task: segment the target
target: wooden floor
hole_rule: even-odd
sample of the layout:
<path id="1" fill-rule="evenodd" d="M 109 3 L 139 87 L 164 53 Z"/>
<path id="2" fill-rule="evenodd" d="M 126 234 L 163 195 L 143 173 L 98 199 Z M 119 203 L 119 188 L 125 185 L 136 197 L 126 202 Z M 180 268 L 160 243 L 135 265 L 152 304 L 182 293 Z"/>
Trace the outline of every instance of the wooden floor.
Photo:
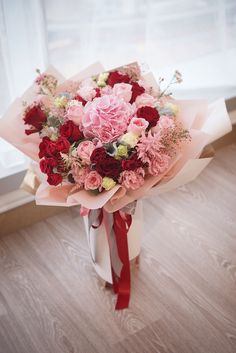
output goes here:
<path id="1" fill-rule="evenodd" d="M 196 181 L 170 194 L 165 194 L 154 200 L 145 201 L 144 205 L 145 223 L 140 268 L 132 273 L 132 296 L 129 310 L 114 312 L 115 298 L 109 289 L 103 288 L 96 275 L 91 264 L 82 221 L 75 208 L 12 234 L 2 237 L 0 241 L 0 353 L 7 353 L 109 353 L 232 353 L 236 353 L 236 145 L 224 147 L 218 151 L 215 159 Z"/>

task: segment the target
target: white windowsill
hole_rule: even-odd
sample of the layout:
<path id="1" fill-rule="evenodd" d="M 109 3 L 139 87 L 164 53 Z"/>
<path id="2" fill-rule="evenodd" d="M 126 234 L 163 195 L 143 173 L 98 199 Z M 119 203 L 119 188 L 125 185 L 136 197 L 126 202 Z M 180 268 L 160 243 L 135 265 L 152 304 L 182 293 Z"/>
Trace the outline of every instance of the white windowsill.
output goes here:
<path id="1" fill-rule="evenodd" d="M 34 199 L 34 195 L 32 195 L 25 191 L 20 189 L 8 193 L 0 196 L 0 214 L 4 213 L 12 209 L 16 208 L 25 204 L 33 201 Z"/>

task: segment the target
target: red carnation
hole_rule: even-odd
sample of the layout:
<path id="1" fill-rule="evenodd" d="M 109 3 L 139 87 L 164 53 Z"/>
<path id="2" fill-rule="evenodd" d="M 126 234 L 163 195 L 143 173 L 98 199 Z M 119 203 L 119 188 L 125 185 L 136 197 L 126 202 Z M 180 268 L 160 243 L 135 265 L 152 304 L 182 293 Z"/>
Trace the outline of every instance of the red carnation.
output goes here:
<path id="1" fill-rule="evenodd" d="M 52 157 L 50 158 L 46 158 L 41 160 L 40 163 L 40 168 L 42 172 L 43 173 L 48 174 L 52 173 L 53 168 L 57 166 L 58 164 L 58 160 L 56 158 L 52 158 Z"/>
<path id="2" fill-rule="evenodd" d="M 58 152 L 57 147 L 55 142 L 51 140 L 47 137 L 43 137 L 43 138 L 40 144 L 39 145 L 39 158 L 48 157 L 53 157 L 58 155 Z"/>
<path id="3" fill-rule="evenodd" d="M 101 161 L 105 159 L 107 155 L 106 151 L 104 147 L 98 147 L 100 148 L 95 148 L 92 153 L 90 157 L 91 164 L 92 163 L 96 163 Z"/>
<path id="4" fill-rule="evenodd" d="M 60 135 L 68 139 L 71 143 L 75 141 L 77 141 L 83 138 L 83 134 L 80 130 L 78 126 L 74 124 L 70 119 L 69 121 L 68 121 L 62 125 L 61 126 L 59 132 L 60 130 Z"/>
<path id="5" fill-rule="evenodd" d="M 105 157 L 98 162 L 96 163 L 95 168 L 98 173 L 102 176 L 104 177 L 105 176 L 109 177 L 115 180 L 117 180 L 122 170 L 121 166 L 121 162 L 108 155 L 105 156 L 107 157 Z"/>
<path id="6" fill-rule="evenodd" d="M 43 158 L 46 154 L 46 151 L 47 141 L 50 140 L 48 137 L 43 137 L 43 138 L 39 145 L 39 158 Z"/>
<path id="7" fill-rule="evenodd" d="M 140 86 L 137 82 L 133 82 L 131 83 L 132 87 L 132 94 L 130 102 L 131 104 L 135 101 L 137 97 L 145 92 L 145 91 L 144 87 Z"/>
<path id="8" fill-rule="evenodd" d="M 143 165 L 140 159 L 138 159 L 137 153 L 134 153 L 131 157 L 130 159 L 125 159 L 121 161 L 122 169 L 125 170 L 136 170 L 138 168 L 143 166 Z"/>
<path id="9" fill-rule="evenodd" d="M 66 153 L 68 152 L 70 147 L 70 143 L 65 137 L 61 136 L 56 142 L 56 147 L 58 152 Z"/>
<path id="10" fill-rule="evenodd" d="M 147 121 L 149 122 L 149 126 L 150 128 L 156 126 L 157 123 L 160 117 L 159 113 L 158 113 L 157 109 L 154 108 L 149 106 L 144 106 L 140 108 L 139 108 L 136 113 L 138 118 L 143 118 Z"/>
<path id="11" fill-rule="evenodd" d="M 99 88 L 95 88 L 96 93 L 95 97 L 97 98 L 101 96 L 101 90 Z"/>
<path id="12" fill-rule="evenodd" d="M 121 73 L 117 71 L 112 71 L 114 72 L 110 72 L 107 81 L 108 85 L 112 86 L 112 87 L 117 83 L 129 83 L 130 81 L 130 77 L 126 74 Z"/>
<path id="13" fill-rule="evenodd" d="M 87 102 L 87 101 L 83 99 L 80 95 L 77 95 L 73 98 L 76 100 L 82 103 L 83 107 Z"/>
<path id="14" fill-rule="evenodd" d="M 46 156 L 49 157 L 58 155 L 58 152 L 56 144 L 54 141 L 49 140 L 46 147 Z"/>
<path id="15" fill-rule="evenodd" d="M 48 175 L 47 181 L 50 185 L 54 185 L 55 186 L 61 183 L 63 179 L 62 175 L 61 175 L 58 173 L 52 173 Z"/>
<path id="16" fill-rule="evenodd" d="M 25 132 L 28 136 L 29 135 L 33 133 L 41 131 L 42 127 L 43 129 L 43 124 L 47 121 L 47 117 L 45 113 L 41 108 L 39 105 L 36 105 L 26 111 L 23 120 L 24 120 L 24 124 L 30 125 L 31 127 L 30 129 L 26 129 Z"/>

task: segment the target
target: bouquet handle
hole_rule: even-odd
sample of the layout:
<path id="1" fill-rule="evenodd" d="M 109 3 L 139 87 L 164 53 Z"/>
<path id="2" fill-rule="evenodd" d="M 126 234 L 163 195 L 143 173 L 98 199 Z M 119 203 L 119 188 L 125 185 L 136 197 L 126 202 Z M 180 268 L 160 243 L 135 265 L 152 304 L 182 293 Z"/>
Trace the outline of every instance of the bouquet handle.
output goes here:
<path id="1" fill-rule="evenodd" d="M 143 217 L 142 202 L 138 201 L 136 204 L 132 215 L 124 212 L 128 212 L 127 208 L 113 213 L 107 213 L 104 209 L 90 211 L 89 215 L 83 216 L 84 220 L 87 238 L 94 267 L 98 275 L 107 283 L 112 284 L 114 290 L 118 295 L 116 309 L 121 309 L 128 307 L 129 295 L 124 294 L 130 292 L 130 261 L 135 259 L 137 263 L 141 247 L 141 237 L 143 226 Z"/>

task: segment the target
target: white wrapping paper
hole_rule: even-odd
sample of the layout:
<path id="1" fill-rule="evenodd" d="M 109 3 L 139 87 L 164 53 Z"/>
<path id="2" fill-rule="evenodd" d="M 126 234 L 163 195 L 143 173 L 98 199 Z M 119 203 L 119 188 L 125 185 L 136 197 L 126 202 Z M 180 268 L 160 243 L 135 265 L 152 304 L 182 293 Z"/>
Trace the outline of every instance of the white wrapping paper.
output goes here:
<path id="1" fill-rule="evenodd" d="M 107 282 L 112 283 L 111 265 L 109 246 L 105 226 L 103 222 L 98 229 L 93 229 L 91 226 L 89 229 L 89 223 L 88 216 L 83 216 L 84 220 L 86 233 L 89 247 L 93 264 L 95 269 L 98 274 L 103 280 Z M 129 258 L 131 260 L 135 258 L 139 255 L 141 247 L 141 239 L 143 232 L 143 216 L 142 201 L 138 201 L 136 205 L 135 212 L 132 216 L 132 223 L 129 230 L 128 234 L 128 238 Z M 120 265 L 114 262 L 113 266 L 117 267 Z"/>

